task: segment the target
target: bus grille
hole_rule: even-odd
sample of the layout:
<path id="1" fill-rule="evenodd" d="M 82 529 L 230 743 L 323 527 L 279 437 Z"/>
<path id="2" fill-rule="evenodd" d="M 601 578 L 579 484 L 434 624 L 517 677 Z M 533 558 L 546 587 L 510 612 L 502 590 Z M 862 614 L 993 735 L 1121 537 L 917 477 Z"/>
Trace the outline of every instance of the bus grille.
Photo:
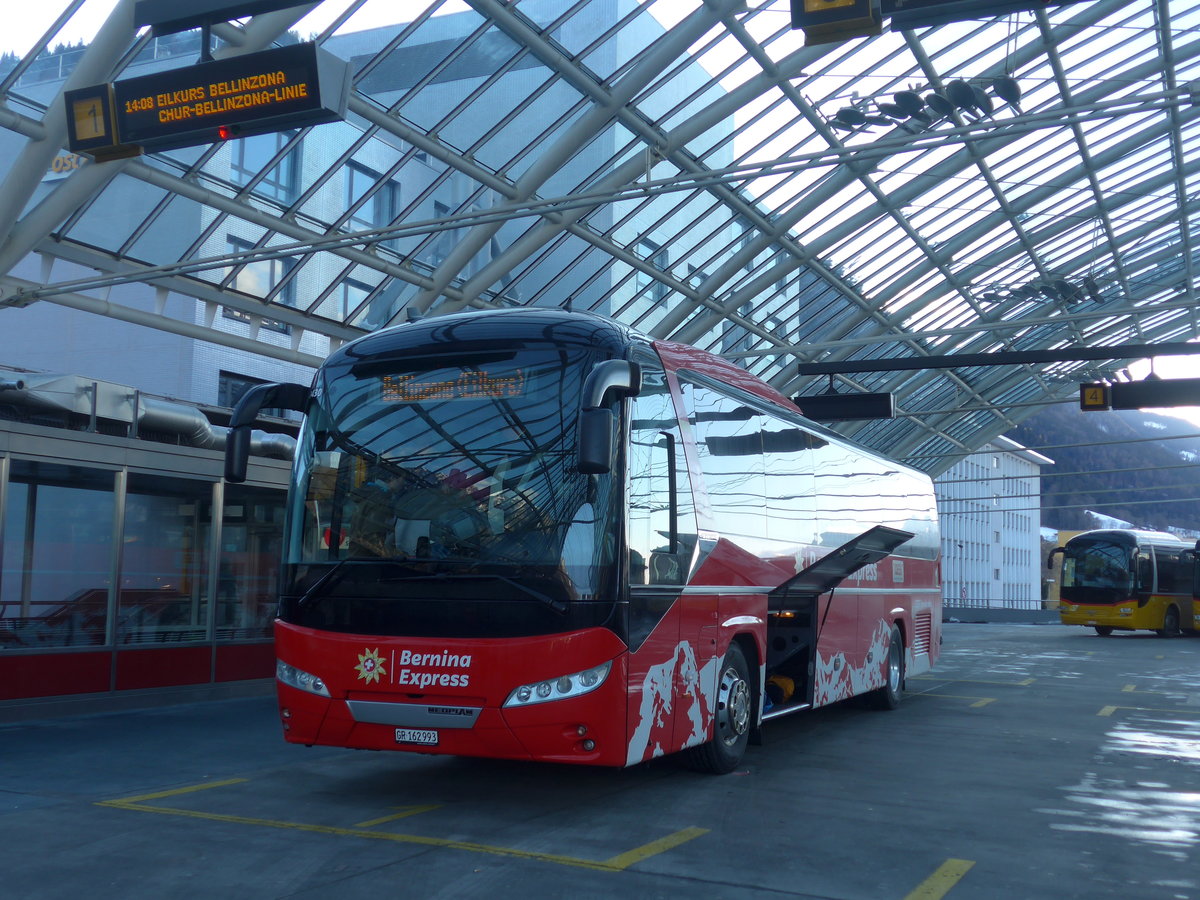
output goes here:
<path id="1" fill-rule="evenodd" d="M 930 611 L 925 611 L 914 614 L 914 632 L 912 646 L 913 654 L 928 653 L 931 645 L 932 621 L 932 615 Z"/>

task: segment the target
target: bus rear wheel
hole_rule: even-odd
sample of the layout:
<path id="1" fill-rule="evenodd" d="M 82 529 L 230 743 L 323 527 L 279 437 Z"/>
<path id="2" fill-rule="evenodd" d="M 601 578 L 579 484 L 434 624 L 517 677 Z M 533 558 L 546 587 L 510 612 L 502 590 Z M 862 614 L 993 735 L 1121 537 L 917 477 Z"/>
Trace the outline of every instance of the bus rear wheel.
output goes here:
<path id="1" fill-rule="evenodd" d="M 1094 630 L 1098 636 L 1105 637 L 1112 635 L 1114 628 L 1113 626 L 1094 626 Z"/>
<path id="2" fill-rule="evenodd" d="M 1155 630 L 1159 636 L 1168 638 L 1180 635 L 1180 626 L 1179 613 L 1176 607 L 1169 606 L 1164 615 L 1163 628 Z"/>
<path id="3" fill-rule="evenodd" d="M 898 626 L 892 625 L 887 653 L 886 676 L 887 680 L 885 686 L 866 694 L 869 705 L 877 709 L 892 710 L 899 706 L 902 698 L 904 678 L 904 649 L 902 635 Z"/>
<path id="4" fill-rule="evenodd" d="M 725 774 L 732 771 L 742 761 L 749 739 L 754 707 L 748 664 L 740 646 L 735 641 L 730 646 L 722 662 L 718 681 L 713 738 L 706 743 L 685 751 L 682 761 L 692 770 L 716 774 Z"/>

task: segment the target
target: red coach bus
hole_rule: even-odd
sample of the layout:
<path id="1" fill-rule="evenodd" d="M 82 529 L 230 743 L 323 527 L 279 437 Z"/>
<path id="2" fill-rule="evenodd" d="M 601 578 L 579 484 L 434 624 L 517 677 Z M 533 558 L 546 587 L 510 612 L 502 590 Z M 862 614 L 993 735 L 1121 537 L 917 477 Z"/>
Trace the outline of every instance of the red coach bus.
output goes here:
<path id="1" fill-rule="evenodd" d="M 905 675 L 929 670 L 940 642 L 939 540 L 932 484 L 924 474 L 871 453 L 805 419 L 791 401 L 743 370 L 705 351 L 648 338 L 603 317 L 556 310 L 522 309 L 458 314 L 415 322 L 364 336 L 332 354 L 310 386 L 266 384 L 252 389 L 234 411 L 226 478 L 244 479 L 249 427 L 261 407 L 299 408 L 307 414 L 297 444 L 275 633 L 279 710 L 288 742 L 617 766 L 678 752 L 700 771 L 730 772 L 766 720 L 861 695 L 885 709 L 900 703 Z"/>

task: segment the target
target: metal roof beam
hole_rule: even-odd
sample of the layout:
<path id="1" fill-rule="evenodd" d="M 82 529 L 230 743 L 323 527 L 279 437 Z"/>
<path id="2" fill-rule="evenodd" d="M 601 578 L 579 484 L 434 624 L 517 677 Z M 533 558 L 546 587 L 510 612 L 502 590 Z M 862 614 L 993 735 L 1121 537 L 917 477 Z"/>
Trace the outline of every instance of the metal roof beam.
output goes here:
<path id="1" fill-rule="evenodd" d="M 561 52 L 549 46 L 538 32 L 531 28 L 507 6 L 492 0 L 471 0 L 472 5 L 523 46 L 531 47 L 538 59 L 593 99 L 595 104 L 539 155 L 537 160 L 514 185 L 514 200 L 533 198 L 539 188 L 585 145 L 613 121 L 628 118 L 627 104 L 717 22 L 717 14 L 705 6 L 700 7 L 680 24 L 654 43 L 610 89 L 602 90 L 588 79 L 581 79 L 578 71 L 564 65 Z M 482 250 L 499 229 L 499 223 L 475 228 L 460 242 L 439 267 L 430 288 L 421 292 L 409 305 L 420 313 L 428 310 L 454 275 Z M 464 292 L 469 297 L 490 286 L 473 277 Z"/>

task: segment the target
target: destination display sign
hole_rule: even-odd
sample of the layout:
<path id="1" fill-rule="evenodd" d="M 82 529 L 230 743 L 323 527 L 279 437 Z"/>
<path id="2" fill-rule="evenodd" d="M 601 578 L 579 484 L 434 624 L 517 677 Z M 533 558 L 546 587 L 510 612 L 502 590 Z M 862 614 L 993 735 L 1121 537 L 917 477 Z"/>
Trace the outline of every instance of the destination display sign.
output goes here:
<path id="1" fill-rule="evenodd" d="M 309 42 L 198 64 L 113 83 L 113 111 L 116 133 L 121 143 L 138 145 L 152 151 L 193 145 L 339 120 L 344 116 L 350 83 L 349 64 Z"/>
<path id="2" fill-rule="evenodd" d="M 510 372 L 491 372 L 472 370 L 440 377 L 409 375 L 384 375 L 380 380 L 381 400 L 386 403 L 416 403 L 434 401 L 472 400 L 485 399 L 509 399 L 522 396 L 526 391 L 526 374 L 524 369 L 518 368 Z"/>

